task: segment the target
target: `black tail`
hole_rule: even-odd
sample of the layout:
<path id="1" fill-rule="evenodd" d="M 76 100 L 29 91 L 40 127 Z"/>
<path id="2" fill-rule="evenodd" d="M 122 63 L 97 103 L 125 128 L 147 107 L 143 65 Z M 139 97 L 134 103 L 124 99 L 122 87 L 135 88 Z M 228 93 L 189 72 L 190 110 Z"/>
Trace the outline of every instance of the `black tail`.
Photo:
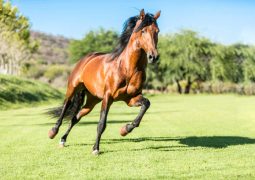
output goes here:
<path id="1" fill-rule="evenodd" d="M 65 115 L 64 113 L 64 118 L 67 119 L 72 119 L 78 113 L 82 106 L 84 102 L 86 89 L 80 89 L 76 91 L 73 96 L 67 109 Z M 62 111 L 63 107 L 63 105 L 58 107 L 49 109 L 46 113 L 52 117 L 53 118 L 58 118 L 60 115 Z"/>

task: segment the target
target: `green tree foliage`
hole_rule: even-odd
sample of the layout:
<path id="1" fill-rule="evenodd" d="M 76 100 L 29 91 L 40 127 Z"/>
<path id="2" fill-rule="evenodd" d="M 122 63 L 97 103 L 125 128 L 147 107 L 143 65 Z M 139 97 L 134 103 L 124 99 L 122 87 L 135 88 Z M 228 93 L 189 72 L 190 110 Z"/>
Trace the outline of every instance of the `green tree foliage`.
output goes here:
<path id="1" fill-rule="evenodd" d="M 251 47 L 246 47 L 248 48 L 244 49 L 245 59 L 242 65 L 243 65 L 243 74 L 245 82 L 253 82 L 254 84 L 255 80 L 255 47 L 253 46 Z"/>
<path id="2" fill-rule="evenodd" d="M 228 81 L 235 83 L 237 83 L 242 82 L 244 78 L 243 75 L 243 71 L 242 64 L 246 59 L 246 52 L 245 50 L 246 46 L 238 44 L 235 45 L 230 46 L 216 45 L 218 46 L 214 48 L 213 54 L 214 52 L 214 55 L 211 61 L 212 76 L 213 80 Z"/>
<path id="3" fill-rule="evenodd" d="M 160 71 L 160 80 L 164 83 L 161 85 L 165 86 L 170 83 L 176 81 L 178 85 L 178 90 L 181 94 L 182 90 L 179 84 L 179 81 L 186 80 L 187 84 L 185 88 L 185 93 L 189 93 L 190 88 L 193 81 L 200 80 L 204 81 L 210 79 L 210 71 L 209 62 L 212 56 L 211 50 L 213 45 L 209 40 L 204 38 L 200 38 L 196 32 L 191 31 L 187 30 L 184 30 L 179 33 L 172 35 L 161 36 L 159 42 L 159 50 L 161 55 L 161 59 L 159 67 Z"/>
<path id="4" fill-rule="evenodd" d="M 26 61 L 31 57 L 31 53 L 36 50 L 36 44 L 30 42 L 29 37 L 29 28 L 30 28 L 29 24 L 28 19 L 19 13 L 17 7 L 12 7 L 9 2 L 5 3 L 2 1 L 0 1 L 0 45 L 1 43 L 0 50 L 0 71 L 5 73 L 14 74 L 20 74 L 20 68 L 22 61 Z"/>
<path id="5" fill-rule="evenodd" d="M 102 28 L 97 31 L 91 31 L 85 35 L 85 37 L 81 40 L 75 40 L 71 42 L 69 47 L 70 57 L 70 62 L 74 63 L 76 62 L 82 57 L 89 53 L 94 52 L 108 52 L 112 51 L 115 46 L 118 39 L 118 33 L 114 31 L 109 30 L 105 30 Z"/>
<path id="6" fill-rule="evenodd" d="M 5 4 L 2 0 L 0 2 L 0 22 L 5 25 L 5 27 L 8 31 L 15 32 L 15 34 L 17 34 L 20 40 L 24 41 L 26 44 L 30 49 L 30 50 L 34 50 L 35 46 L 34 44 L 31 44 L 30 39 L 30 25 L 28 20 L 26 17 L 19 13 L 19 11 L 17 7 L 12 6 L 10 2 L 6 2 Z"/>

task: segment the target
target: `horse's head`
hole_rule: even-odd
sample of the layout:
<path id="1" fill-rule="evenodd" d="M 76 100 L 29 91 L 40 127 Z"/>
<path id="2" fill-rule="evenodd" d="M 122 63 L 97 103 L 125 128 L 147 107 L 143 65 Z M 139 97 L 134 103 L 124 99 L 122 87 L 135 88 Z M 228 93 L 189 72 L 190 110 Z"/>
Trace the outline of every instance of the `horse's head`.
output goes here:
<path id="1" fill-rule="evenodd" d="M 156 20 L 159 18 L 161 11 L 158 11 L 155 15 L 148 13 L 146 15 L 143 9 L 140 12 L 139 19 L 137 22 L 133 32 L 133 36 L 136 43 L 137 47 L 141 48 L 146 52 L 148 61 L 149 63 L 153 63 L 157 62 L 159 58 L 159 54 L 157 49 L 158 37 L 159 29 Z"/>

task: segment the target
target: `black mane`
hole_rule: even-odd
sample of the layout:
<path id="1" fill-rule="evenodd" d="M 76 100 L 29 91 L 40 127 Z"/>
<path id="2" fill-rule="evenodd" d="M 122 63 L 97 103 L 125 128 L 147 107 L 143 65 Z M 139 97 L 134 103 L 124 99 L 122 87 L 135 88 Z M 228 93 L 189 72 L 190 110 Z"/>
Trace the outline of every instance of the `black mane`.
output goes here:
<path id="1" fill-rule="evenodd" d="M 138 21 L 140 17 L 138 16 L 133 16 L 135 17 L 131 17 L 125 21 L 122 32 L 118 41 L 118 43 L 116 47 L 111 54 L 112 54 L 112 60 L 119 56 L 123 51 L 126 47 L 132 34 L 137 22 Z M 155 23 L 157 26 L 157 23 L 155 19 L 153 14 L 147 13 L 144 18 L 144 19 L 139 26 L 135 31 L 137 32 L 145 27 L 150 25 L 153 23 Z"/>

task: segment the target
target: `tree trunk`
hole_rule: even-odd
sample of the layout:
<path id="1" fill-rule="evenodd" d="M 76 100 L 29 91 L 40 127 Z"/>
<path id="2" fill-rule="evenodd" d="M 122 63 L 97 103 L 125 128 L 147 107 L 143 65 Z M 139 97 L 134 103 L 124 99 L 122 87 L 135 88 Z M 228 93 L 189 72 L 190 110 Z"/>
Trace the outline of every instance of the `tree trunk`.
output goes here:
<path id="1" fill-rule="evenodd" d="M 188 94 L 190 93 L 190 89 L 192 84 L 191 79 L 192 78 L 188 77 L 187 85 L 185 87 L 185 92 L 183 93 Z"/>
<path id="2" fill-rule="evenodd" d="M 3 70 L 3 60 L 1 56 L 0 59 L 0 72 L 1 70 L 2 68 Z"/>
<path id="3" fill-rule="evenodd" d="M 180 84 L 178 79 L 175 79 L 175 80 L 177 84 L 177 90 L 179 94 L 182 94 L 182 88 Z"/>
<path id="4" fill-rule="evenodd" d="M 8 59 L 7 62 L 7 74 L 10 74 L 10 59 Z"/>

